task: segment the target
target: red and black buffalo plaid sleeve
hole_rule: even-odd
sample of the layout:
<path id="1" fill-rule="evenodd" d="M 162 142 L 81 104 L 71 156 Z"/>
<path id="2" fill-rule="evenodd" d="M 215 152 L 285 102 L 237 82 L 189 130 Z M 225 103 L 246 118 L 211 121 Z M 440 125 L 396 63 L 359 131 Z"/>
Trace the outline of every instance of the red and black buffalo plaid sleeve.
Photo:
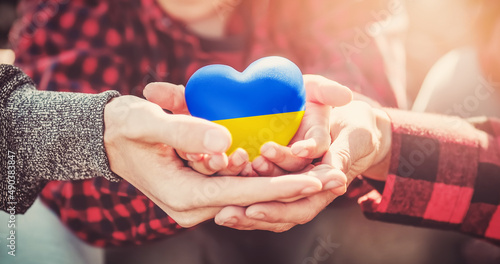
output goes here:
<path id="1" fill-rule="evenodd" d="M 392 153 L 390 171 L 382 194 L 373 191 L 360 199 L 361 206 L 368 218 L 395 223 L 454 230 L 485 239 L 500 245 L 500 120 L 480 119 L 468 122 L 458 118 L 426 114 L 418 114 L 391 110 L 387 110 L 393 122 Z"/>

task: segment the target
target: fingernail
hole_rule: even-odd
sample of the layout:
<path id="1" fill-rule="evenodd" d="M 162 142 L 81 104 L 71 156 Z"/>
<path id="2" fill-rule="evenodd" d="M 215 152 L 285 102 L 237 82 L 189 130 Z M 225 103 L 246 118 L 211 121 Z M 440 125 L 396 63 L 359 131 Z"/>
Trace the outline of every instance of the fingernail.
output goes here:
<path id="1" fill-rule="evenodd" d="M 254 161 L 255 168 L 259 171 L 263 172 L 268 170 L 269 168 L 269 166 L 266 161 L 262 158 L 256 158 Z"/>
<path id="2" fill-rule="evenodd" d="M 244 167 L 240 174 L 242 176 L 249 176 L 249 175 L 251 172 L 251 164 L 246 164 L 248 165 Z"/>
<path id="3" fill-rule="evenodd" d="M 275 148 L 269 145 L 264 145 L 261 150 L 261 153 L 268 158 L 275 158 L 277 153 L 276 152 Z"/>
<path id="4" fill-rule="evenodd" d="M 200 161 L 202 159 L 202 155 L 198 154 L 186 154 L 186 158 L 191 161 Z"/>
<path id="5" fill-rule="evenodd" d="M 318 187 L 307 187 L 301 191 L 301 194 L 305 195 L 309 195 L 314 194 L 320 191 L 322 191 L 317 188 Z"/>
<path id="6" fill-rule="evenodd" d="M 218 167 L 218 162 L 216 161 L 214 157 L 211 157 L 209 161 L 208 160 L 208 165 L 210 168 L 210 169 L 214 170 L 218 170 L 219 166 Z"/>
<path id="7" fill-rule="evenodd" d="M 213 156 L 211 156 L 209 161 L 208 162 L 209 167 L 214 170 L 219 170 L 223 168 L 224 166 L 224 161 L 222 157 L 217 155 Z"/>
<path id="8" fill-rule="evenodd" d="M 265 214 L 261 212 L 257 212 L 247 215 L 251 218 L 255 219 L 260 220 L 265 218 Z"/>
<path id="9" fill-rule="evenodd" d="M 229 226 L 235 225 L 237 223 L 237 219 L 234 217 L 230 217 L 232 218 L 226 219 L 221 221 L 220 225 Z"/>
<path id="10" fill-rule="evenodd" d="M 149 97 L 150 93 L 150 88 L 147 87 L 149 87 L 147 84 L 146 86 L 143 90 L 143 96 L 147 98 Z"/>
<path id="11" fill-rule="evenodd" d="M 240 152 L 237 152 L 233 157 L 232 162 L 234 166 L 240 166 L 244 164 L 247 159 L 247 156 L 244 154 Z"/>
<path id="12" fill-rule="evenodd" d="M 345 185 L 345 184 L 335 180 L 333 180 L 329 182 L 324 185 L 323 190 L 329 190 L 341 187 Z"/>
<path id="13" fill-rule="evenodd" d="M 212 129 L 207 131 L 206 130 L 203 142 L 204 147 L 209 151 L 211 151 L 217 153 L 221 153 L 225 151 L 229 148 L 230 143 L 220 131 L 215 129 Z"/>

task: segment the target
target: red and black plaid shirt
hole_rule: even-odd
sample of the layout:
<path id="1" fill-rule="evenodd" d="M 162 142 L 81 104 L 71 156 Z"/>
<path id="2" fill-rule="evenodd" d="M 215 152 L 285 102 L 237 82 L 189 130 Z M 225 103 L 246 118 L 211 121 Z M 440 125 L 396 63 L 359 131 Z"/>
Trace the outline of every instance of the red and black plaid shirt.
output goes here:
<path id="1" fill-rule="evenodd" d="M 374 219 L 391 222 L 459 231 L 477 237 L 484 238 L 500 246 L 500 119 L 477 119 L 469 123 L 461 119 L 436 115 L 425 115 L 394 110 L 387 110 L 393 122 L 392 151 L 390 170 L 382 194 L 374 191 L 359 199 L 366 216 Z"/>
<path id="2" fill-rule="evenodd" d="M 260 0 L 244 1 L 236 7 L 228 5 L 219 7 L 219 12 L 233 12 L 223 39 L 217 40 L 201 39 L 187 30 L 184 24 L 165 13 L 154 0 L 120 0 L 98 1 L 73 0 L 69 1 L 26 1 L 20 6 L 21 18 L 12 31 L 11 38 L 17 57 L 16 64 L 33 78 L 39 89 L 46 90 L 94 93 L 112 89 L 122 93 L 141 96 L 143 87 L 151 81 L 165 81 L 184 85 L 191 74 L 204 65 L 216 63 L 229 65 L 241 71 L 251 62 L 263 56 L 274 55 L 284 56 L 297 63 L 304 73 L 322 74 L 376 100 L 386 106 L 396 106 L 396 101 L 385 74 L 383 61 L 373 40 L 365 41 L 359 46 L 357 34 L 375 18 L 362 11 L 356 11 L 362 5 L 368 10 L 383 10 L 387 4 L 385 0 L 371 1 L 372 7 L 367 2 L 306 0 L 296 1 L 268 1 Z M 127 182 L 111 183 L 99 177 L 92 180 L 49 183 L 42 193 L 42 198 L 59 216 L 64 223 L 85 241 L 100 246 L 136 244 L 170 235 L 181 229 L 171 218 L 145 196 Z M 393 213 L 378 209 L 378 213 L 383 216 Z M 391 175 L 385 191 L 391 190 Z M 430 181 L 430 194 L 436 181 Z M 423 199 L 420 203 L 429 204 L 429 200 Z M 487 235 L 483 232 L 476 235 Z"/>

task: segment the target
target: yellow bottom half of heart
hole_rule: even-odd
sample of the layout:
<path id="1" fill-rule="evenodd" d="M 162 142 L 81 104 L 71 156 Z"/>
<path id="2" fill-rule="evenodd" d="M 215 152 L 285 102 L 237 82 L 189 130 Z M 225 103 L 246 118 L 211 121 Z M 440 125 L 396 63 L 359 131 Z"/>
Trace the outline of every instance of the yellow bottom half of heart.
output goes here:
<path id="1" fill-rule="evenodd" d="M 239 118 L 219 120 L 213 122 L 224 126 L 231 132 L 232 138 L 232 144 L 226 153 L 230 154 L 238 148 L 242 148 L 246 150 L 251 161 L 260 154 L 260 147 L 265 143 L 269 141 L 273 141 L 281 145 L 286 146 L 294 136 L 300 125 L 304 112 L 305 111 L 298 111 L 292 112 L 255 116 Z"/>

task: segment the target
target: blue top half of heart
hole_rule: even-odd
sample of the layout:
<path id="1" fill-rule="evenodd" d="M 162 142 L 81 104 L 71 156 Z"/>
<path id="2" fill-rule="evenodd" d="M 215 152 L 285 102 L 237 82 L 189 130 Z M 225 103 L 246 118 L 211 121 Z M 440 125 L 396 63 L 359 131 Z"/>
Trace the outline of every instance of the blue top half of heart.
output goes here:
<path id="1" fill-rule="evenodd" d="M 285 58 L 273 56 L 260 59 L 251 64 L 246 70 L 241 73 L 228 66 L 222 65 L 211 65 L 203 67 L 193 74 L 186 85 L 185 96 L 187 105 L 191 115 L 212 121 L 237 118 L 302 111 L 305 109 L 305 92 L 302 74 L 299 68 L 292 62 Z"/>

